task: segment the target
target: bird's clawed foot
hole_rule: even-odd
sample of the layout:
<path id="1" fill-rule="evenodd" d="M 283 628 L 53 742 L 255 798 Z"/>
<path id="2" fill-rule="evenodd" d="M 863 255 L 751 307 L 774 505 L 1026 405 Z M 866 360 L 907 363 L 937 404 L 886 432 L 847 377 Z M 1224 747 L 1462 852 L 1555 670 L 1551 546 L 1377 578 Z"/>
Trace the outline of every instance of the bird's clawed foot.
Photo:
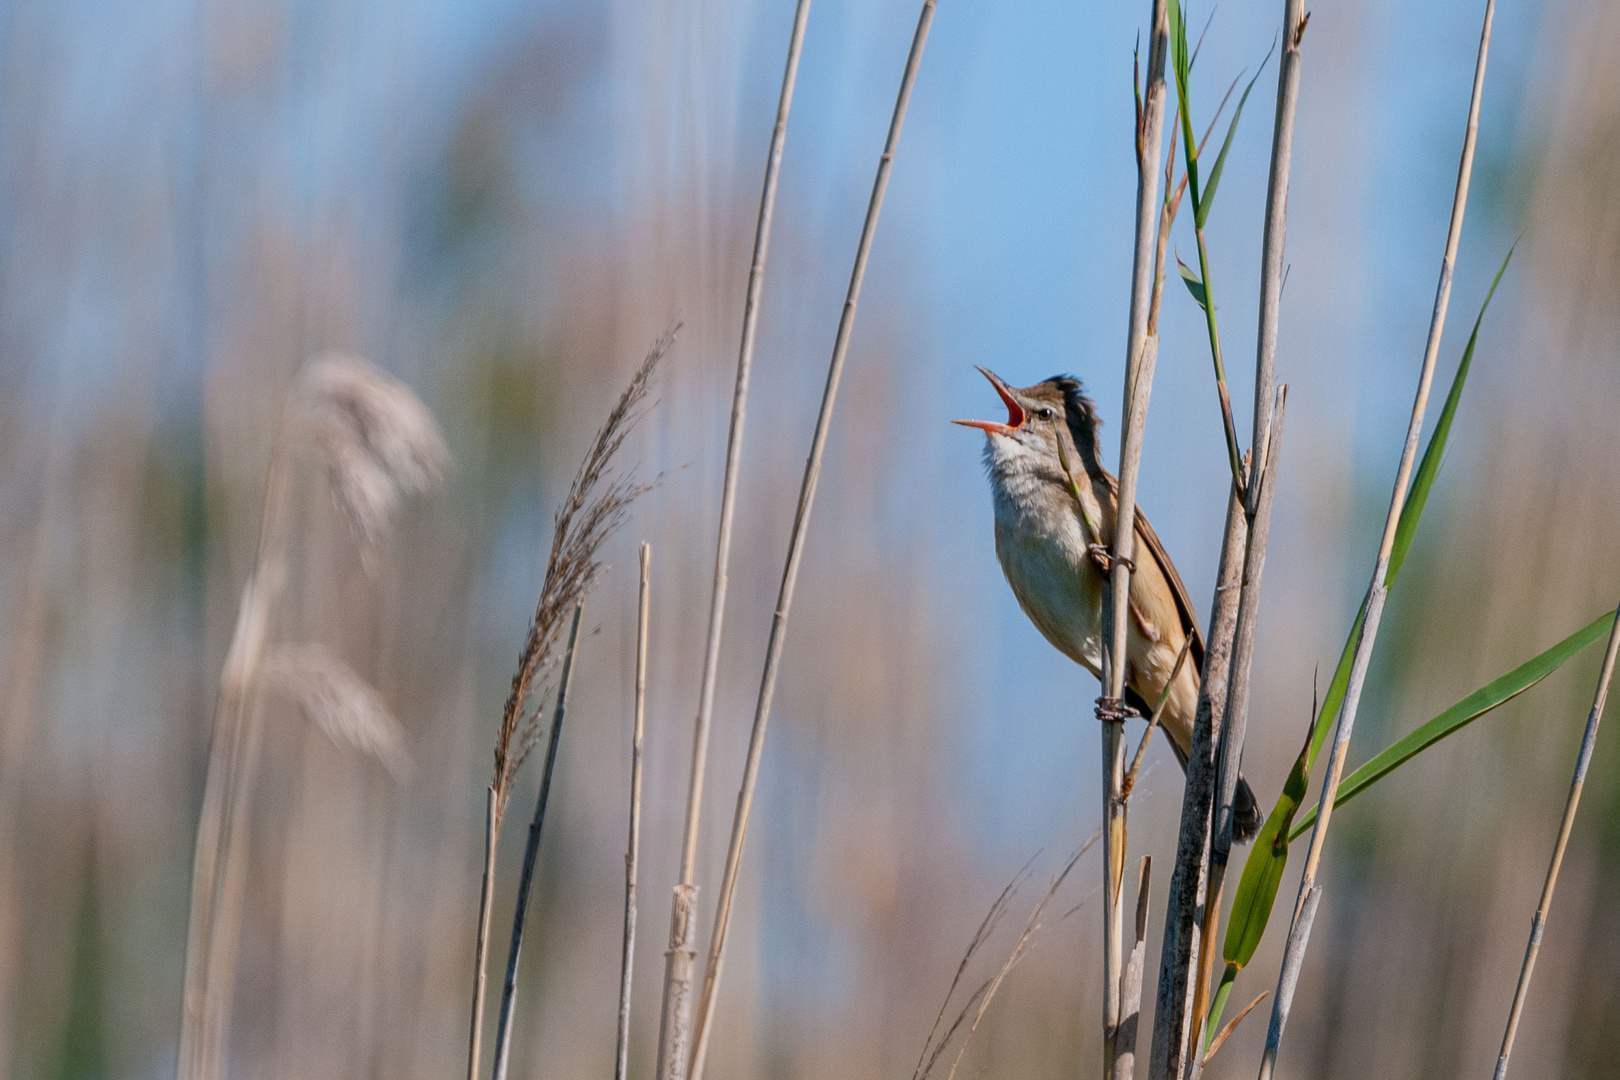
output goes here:
<path id="1" fill-rule="evenodd" d="M 1130 572 L 1135 573 L 1136 569 L 1133 559 L 1113 556 L 1103 544 L 1090 544 L 1087 549 L 1090 556 L 1104 573 L 1110 573 L 1115 562 L 1125 566 Z"/>
<path id="2" fill-rule="evenodd" d="M 1139 718 L 1140 714 L 1137 709 L 1125 704 L 1121 699 L 1104 696 L 1096 699 L 1096 716 L 1099 721 L 1123 721 L 1129 718 Z"/>

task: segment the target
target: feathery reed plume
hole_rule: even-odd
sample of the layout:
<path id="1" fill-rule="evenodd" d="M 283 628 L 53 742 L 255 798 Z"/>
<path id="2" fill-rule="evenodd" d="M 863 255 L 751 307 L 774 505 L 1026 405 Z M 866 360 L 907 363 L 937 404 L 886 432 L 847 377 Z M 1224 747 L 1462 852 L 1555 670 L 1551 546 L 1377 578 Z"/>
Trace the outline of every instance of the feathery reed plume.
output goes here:
<path id="1" fill-rule="evenodd" d="M 358 357 L 330 352 L 311 360 L 303 373 L 310 427 L 320 448 L 334 496 L 364 552 L 373 553 L 400 501 L 438 486 L 449 464 L 449 454 L 431 412 L 405 385 L 389 377 Z"/>
<path id="2" fill-rule="evenodd" d="M 644 541 L 640 548 L 640 569 L 631 764 L 629 830 L 625 860 L 626 872 L 625 904 L 615 1068 L 615 1080 L 627 1080 L 631 991 L 637 912 L 637 876 L 641 814 L 642 772 L 642 745 L 644 726 L 646 679 L 649 637 L 650 545 Z"/>
<path id="3" fill-rule="evenodd" d="M 1413 469 L 1449 302 L 1453 272 L 1471 179 L 1484 79 L 1496 0 L 1486 0 L 1465 130 L 1446 243 L 1416 394 L 1373 574 L 1367 590 L 1364 615 L 1335 732 L 1334 741 L 1303 872 L 1293 928 L 1287 940 L 1260 1075 L 1260 1080 L 1271 1078 L 1288 1013 L 1284 990 L 1296 981 L 1309 940 L 1309 924 L 1303 920 L 1306 899 L 1317 889 L 1316 874 L 1359 705 L 1360 698 L 1388 591 L 1390 563 Z"/>
<path id="4" fill-rule="evenodd" d="M 730 838 L 692 1039 L 689 1070 L 686 1051 L 689 978 L 685 994 L 672 986 L 677 962 L 691 966 L 675 948 L 677 930 L 684 932 L 682 906 L 690 915 L 691 889 L 685 885 L 678 886 L 672 929 L 671 967 L 666 974 L 665 1012 L 661 1025 L 657 1080 L 702 1080 L 712 1021 L 715 996 L 722 969 L 727 928 L 788 620 L 833 411 L 871 248 L 915 80 L 934 15 L 936 0 L 924 0 L 906 61 L 863 224 L 830 359 L 824 391 L 806 465 L 767 648 L 746 761 Z"/>
<path id="5" fill-rule="evenodd" d="M 654 373 L 671 346 L 680 327 L 677 323 L 656 340 L 603 423 L 555 514 L 552 544 L 535 613 L 528 628 L 502 716 L 494 751 L 494 771 L 486 797 L 485 852 L 476 940 L 467 1072 L 468 1080 L 477 1080 L 481 1050 L 482 1019 L 486 991 L 488 938 L 497 845 L 515 778 L 540 738 L 540 712 L 553 689 L 549 675 L 560 659 L 555 655 L 567 617 L 579 607 L 602 569 L 597 556 L 608 537 L 623 523 L 630 504 L 652 486 L 613 471 L 614 458 L 643 414 Z"/>
<path id="6" fill-rule="evenodd" d="M 1116 519 L 1107 596 L 1103 605 L 1102 695 L 1096 704 L 1102 743 L 1104 845 L 1103 870 L 1103 1078 L 1125 1079 L 1117 1074 L 1123 964 L 1123 920 L 1120 898 L 1127 847 L 1124 744 L 1124 714 L 1120 706 L 1125 687 L 1130 571 L 1133 565 L 1137 482 L 1145 424 L 1157 354 L 1158 337 L 1149 333 L 1155 227 L 1160 218 L 1158 184 L 1166 89 L 1164 76 L 1168 46 L 1167 0 L 1152 0 L 1147 91 L 1138 105 L 1135 138 L 1138 172 L 1135 240 L 1131 284 Z"/>
<path id="7" fill-rule="evenodd" d="M 295 452 L 310 446 L 361 543 L 363 557 L 382 540 L 393 512 L 405 497 L 431 490 L 449 466 L 449 456 L 431 413 L 408 387 L 358 358 L 329 353 L 306 362 L 287 393 L 269 457 L 256 562 L 245 588 L 221 677 L 194 859 L 177 1072 L 178 1080 L 215 1080 L 223 1075 L 246 869 L 247 822 L 262 735 L 261 714 L 267 655 L 285 582 Z M 341 676 L 328 664 L 307 665 L 295 680 L 287 663 L 297 654 L 282 654 L 277 683 L 299 696 L 316 722 L 346 732 L 345 739 L 398 765 L 403 761 L 396 741 L 391 752 L 378 717 L 388 715 L 375 691 L 345 667 Z"/>
<path id="8" fill-rule="evenodd" d="M 660 1009 L 661 1027 L 679 1035 L 672 1055 L 659 1054 L 658 1075 L 666 1075 L 669 1060 L 676 1076 L 686 1068 L 686 1033 L 695 955 L 689 940 L 696 892 L 695 873 L 707 757 L 729 578 L 729 562 L 750 376 L 781 162 L 811 0 L 797 0 L 766 162 L 745 299 L 726 450 L 712 584 L 698 707 L 693 730 L 693 744 L 678 881 L 672 895 L 671 935 Z"/>
<path id="9" fill-rule="evenodd" d="M 1561 866 L 1590 763 L 1610 684 L 1620 649 L 1620 609 L 1616 609 L 1592 704 L 1577 757 L 1577 762 L 1542 890 L 1532 922 L 1532 927 L 1517 983 L 1494 1073 L 1494 1080 L 1505 1080 L 1509 1059 Z"/>

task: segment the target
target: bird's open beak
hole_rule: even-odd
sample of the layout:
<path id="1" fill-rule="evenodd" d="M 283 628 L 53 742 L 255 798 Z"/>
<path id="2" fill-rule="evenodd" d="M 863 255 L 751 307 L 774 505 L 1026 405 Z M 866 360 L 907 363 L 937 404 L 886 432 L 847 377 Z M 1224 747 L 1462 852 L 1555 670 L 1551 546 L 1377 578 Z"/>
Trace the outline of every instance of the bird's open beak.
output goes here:
<path id="1" fill-rule="evenodd" d="M 1008 412 L 1008 419 L 1005 424 L 992 421 L 974 420 L 954 420 L 956 424 L 980 429 L 991 434 L 1010 435 L 1024 423 L 1026 416 L 1025 411 L 1013 397 L 1009 388 L 1005 382 L 991 371 L 981 366 L 977 368 L 990 382 L 1006 405 Z"/>

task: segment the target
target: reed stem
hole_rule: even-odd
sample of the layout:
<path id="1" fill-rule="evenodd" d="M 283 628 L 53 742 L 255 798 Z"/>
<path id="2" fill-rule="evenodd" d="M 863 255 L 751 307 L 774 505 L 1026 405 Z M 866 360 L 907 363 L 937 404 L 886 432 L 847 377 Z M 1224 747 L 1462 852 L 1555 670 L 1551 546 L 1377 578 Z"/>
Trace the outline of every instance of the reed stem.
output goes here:
<path id="1" fill-rule="evenodd" d="M 915 80 L 934 15 L 936 0 L 924 0 L 912 41 L 870 197 L 841 314 L 813 438 L 804 473 L 784 571 L 768 643 L 743 777 L 741 782 L 715 916 L 695 1026 L 690 1078 L 701 1080 L 712 1023 L 714 1000 L 722 970 L 726 937 L 757 776 L 796 583 L 837 394 L 873 240 Z M 660 1072 L 660 1080 L 680 1080 Z"/>
<path id="2" fill-rule="evenodd" d="M 640 566 L 631 768 L 629 830 L 625 860 L 626 872 L 625 904 L 615 1069 L 615 1080 L 626 1080 L 629 1048 L 631 993 L 637 913 L 637 875 L 641 818 L 642 772 L 642 747 L 644 726 L 647 664 L 649 636 L 650 564 L 650 544 L 643 542 L 640 548 Z"/>
<path id="3" fill-rule="evenodd" d="M 1148 334 L 1156 227 L 1161 211 L 1158 187 L 1166 92 L 1164 75 L 1169 41 L 1167 0 L 1152 0 L 1147 87 L 1136 137 L 1138 181 L 1116 514 L 1110 577 L 1104 615 L 1103 696 L 1116 704 L 1124 696 L 1131 564 L 1134 556 L 1135 498 L 1144 432 L 1159 339 Z M 1119 1041 L 1123 990 L 1123 914 L 1120 897 L 1127 844 L 1123 720 L 1116 707 L 1105 711 L 1099 702 L 1098 717 L 1101 723 L 1104 812 L 1104 854 L 1103 1077 L 1128 1080 L 1135 1047 L 1126 1056 L 1122 1073 Z"/>
<path id="4" fill-rule="evenodd" d="M 712 588 L 697 715 L 694 724 L 693 749 L 681 853 L 679 882 L 672 898 L 671 926 L 688 932 L 693 920 L 682 915 L 681 905 L 694 903 L 696 862 L 708 749 L 729 578 L 729 562 L 747 404 L 761 297 L 784 146 L 811 0 L 797 0 L 765 169 L 747 287 L 727 443 Z M 679 982 L 682 955 L 690 951 L 688 939 L 671 940 L 662 994 L 660 1051 L 657 1061 L 657 1080 L 682 1080 L 686 1073 L 686 1053 L 664 1054 L 663 1039 L 666 1033 L 684 1049 L 689 1035 L 690 970 L 684 992 Z"/>

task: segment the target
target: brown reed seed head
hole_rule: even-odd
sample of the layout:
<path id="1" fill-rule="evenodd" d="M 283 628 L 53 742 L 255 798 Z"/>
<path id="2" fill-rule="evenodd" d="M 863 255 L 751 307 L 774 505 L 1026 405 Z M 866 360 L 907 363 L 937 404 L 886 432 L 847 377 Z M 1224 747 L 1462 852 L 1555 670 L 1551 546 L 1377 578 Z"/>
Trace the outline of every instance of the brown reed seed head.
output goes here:
<path id="1" fill-rule="evenodd" d="M 358 357 L 333 352 L 310 359 L 299 378 L 301 417 L 310 427 L 320 459 L 329 476 L 335 498 L 365 554 L 374 551 L 386 532 L 391 518 L 404 498 L 437 488 L 450 465 L 450 456 L 432 413 L 410 388 Z"/>
<path id="2" fill-rule="evenodd" d="M 644 412 L 653 373 L 672 345 L 679 328 L 678 323 L 662 334 L 654 343 L 599 430 L 555 516 L 553 538 L 539 600 L 522 648 L 495 746 L 494 779 L 498 813 L 503 812 L 513 779 L 540 738 L 540 707 L 553 690 L 550 674 L 559 663 L 556 650 L 572 608 L 584 600 L 601 569 L 597 556 L 608 537 L 623 523 L 629 504 L 656 485 L 639 483 L 631 472 L 615 473 L 614 458 Z"/>
<path id="3" fill-rule="evenodd" d="M 286 695 L 300 707 L 309 719 L 337 744 L 358 750 L 382 763 L 397 780 L 408 776 L 413 764 L 404 747 L 404 733 L 378 691 L 354 671 L 320 644 L 282 645 L 272 651 L 263 668 L 265 685 Z"/>

